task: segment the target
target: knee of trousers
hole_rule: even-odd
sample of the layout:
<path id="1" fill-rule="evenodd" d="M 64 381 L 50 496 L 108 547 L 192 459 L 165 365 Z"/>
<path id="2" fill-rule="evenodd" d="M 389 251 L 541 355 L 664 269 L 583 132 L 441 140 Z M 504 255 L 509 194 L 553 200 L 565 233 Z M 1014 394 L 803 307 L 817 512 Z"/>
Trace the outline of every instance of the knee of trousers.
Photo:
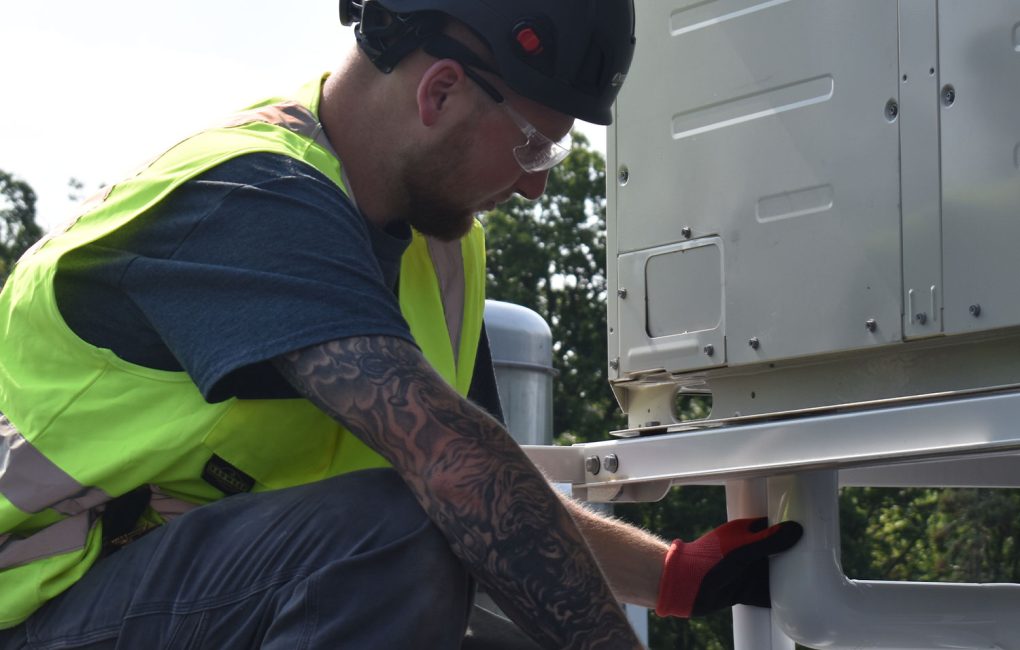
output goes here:
<path id="1" fill-rule="evenodd" d="M 361 596 L 377 602 L 392 602 L 395 594 L 400 594 L 401 608 L 405 616 L 425 618 L 439 614 L 455 627 L 462 616 L 464 626 L 474 587 L 468 571 L 452 551 L 447 539 L 428 517 L 399 476 L 392 470 L 366 470 L 324 481 L 309 487 L 307 498 L 321 506 L 316 527 L 322 535 L 332 561 L 323 565 L 319 573 L 320 588 L 341 587 L 345 592 L 352 582 L 358 584 Z M 358 496 L 353 504 L 336 506 L 334 495 L 339 491 L 348 491 Z"/>
<path id="2" fill-rule="evenodd" d="M 446 539 L 434 525 L 399 475 L 393 469 L 370 469 L 346 474 L 314 483 L 272 493 L 252 496 L 263 501 L 254 511 L 273 520 L 267 525 L 279 534 L 291 537 L 291 542 L 302 546 L 307 558 L 316 557 L 321 561 L 349 558 L 360 554 L 369 553 L 394 545 L 406 548 L 417 548 L 414 554 L 435 556 L 441 559 L 453 557 Z"/>

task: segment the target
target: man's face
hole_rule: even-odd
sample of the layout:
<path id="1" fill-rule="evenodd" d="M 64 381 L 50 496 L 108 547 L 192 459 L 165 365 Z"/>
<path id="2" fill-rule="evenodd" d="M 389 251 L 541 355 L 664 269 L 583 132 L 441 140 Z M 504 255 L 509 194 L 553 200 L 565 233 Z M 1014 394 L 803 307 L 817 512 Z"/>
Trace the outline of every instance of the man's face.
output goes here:
<path id="1" fill-rule="evenodd" d="M 457 239 L 468 232 L 477 213 L 487 211 L 516 194 L 533 201 L 544 193 L 549 171 L 527 172 L 522 169 L 514 156 L 514 148 L 525 143 L 526 139 L 521 130 L 499 105 L 483 97 L 473 118 L 461 125 L 444 141 L 438 151 L 429 152 L 421 151 L 407 159 L 404 170 L 405 187 L 410 211 L 408 222 L 422 233 L 446 240 Z M 568 133 L 573 124 L 573 119 L 529 101 L 515 97 L 513 108 L 541 131 L 555 137 Z"/>

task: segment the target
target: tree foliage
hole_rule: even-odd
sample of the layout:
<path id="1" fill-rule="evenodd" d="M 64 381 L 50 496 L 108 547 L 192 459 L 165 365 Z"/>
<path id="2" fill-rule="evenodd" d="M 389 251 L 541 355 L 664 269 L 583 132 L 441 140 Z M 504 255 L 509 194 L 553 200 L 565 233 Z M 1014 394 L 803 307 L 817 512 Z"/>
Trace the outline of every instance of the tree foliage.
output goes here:
<path id="1" fill-rule="evenodd" d="M 36 194 L 27 182 L 21 180 L 0 169 L 0 286 L 5 281 L 18 258 L 43 234 L 41 227 L 36 222 Z"/>
<path id="2" fill-rule="evenodd" d="M 544 317 L 552 329 L 554 344 L 554 366 L 559 374 L 554 388 L 554 430 L 561 442 L 587 441 L 604 438 L 609 430 L 622 428 L 624 420 L 606 380 L 606 330 L 605 161 L 599 152 L 591 150 L 585 137 L 577 133 L 572 155 L 550 173 L 546 195 L 534 203 L 517 198 L 482 217 L 486 227 L 488 256 L 488 297 L 529 307 Z"/>
<path id="3" fill-rule="evenodd" d="M 551 326 L 554 343 L 554 366 L 559 374 L 554 386 L 554 429 L 560 444 L 605 439 L 610 431 L 625 427 L 626 421 L 609 387 L 607 370 L 606 282 L 605 160 L 599 152 L 591 149 L 585 137 L 575 134 L 575 149 L 566 161 L 551 171 L 545 196 L 534 204 L 517 199 L 485 215 L 488 256 L 488 297 L 527 306 L 542 315 Z M 668 538 L 694 539 L 725 520 L 725 499 L 720 487 L 685 487 L 672 490 L 662 503 L 634 504 L 617 508 L 618 515 Z M 729 611 L 692 621 L 651 617 L 650 647 L 721 650 L 732 646 Z M 707 404 L 696 399 L 682 406 L 691 417 L 704 417 Z"/>

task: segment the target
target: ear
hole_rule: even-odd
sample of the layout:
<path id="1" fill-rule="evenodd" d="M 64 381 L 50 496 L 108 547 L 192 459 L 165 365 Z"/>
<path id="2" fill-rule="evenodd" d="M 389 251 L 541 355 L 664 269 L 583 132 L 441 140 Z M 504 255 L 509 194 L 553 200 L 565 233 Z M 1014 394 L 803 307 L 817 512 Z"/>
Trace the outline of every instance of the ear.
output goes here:
<path id="1" fill-rule="evenodd" d="M 442 114 L 449 109 L 449 101 L 451 94 L 457 91 L 459 84 L 464 81 L 465 75 L 461 65 L 455 61 L 448 59 L 444 59 L 436 62 L 426 70 L 421 79 L 417 91 L 417 98 L 420 120 L 424 126 L 431 127 L 437 122 Z"/>

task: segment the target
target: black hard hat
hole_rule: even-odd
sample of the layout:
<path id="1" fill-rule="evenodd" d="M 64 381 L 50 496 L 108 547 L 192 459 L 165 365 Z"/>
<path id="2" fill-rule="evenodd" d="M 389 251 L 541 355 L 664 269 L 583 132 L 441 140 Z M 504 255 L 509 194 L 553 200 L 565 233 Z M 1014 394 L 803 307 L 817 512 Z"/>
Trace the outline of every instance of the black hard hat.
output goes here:
<path id="1" fill-rule="evenodd" d="M 381 69 L 388 71 L 405 55 L 423 44 L 434 21 L 419 22 L 415 16 L 438 12 L 464 23 L 489 45 L 496 62 L 496 72 L 517 93 L 553 109 L 585 121 L 605 125 L 612 122 L 611 107 L 627 74 L 634 52 L 634 0 L 340 0 L 340 13 L 343 24 L 359 23 L 359 43 Z M 373 21 L 383 36 L 374 39 L 366 37 L 366 23 Z"/>

